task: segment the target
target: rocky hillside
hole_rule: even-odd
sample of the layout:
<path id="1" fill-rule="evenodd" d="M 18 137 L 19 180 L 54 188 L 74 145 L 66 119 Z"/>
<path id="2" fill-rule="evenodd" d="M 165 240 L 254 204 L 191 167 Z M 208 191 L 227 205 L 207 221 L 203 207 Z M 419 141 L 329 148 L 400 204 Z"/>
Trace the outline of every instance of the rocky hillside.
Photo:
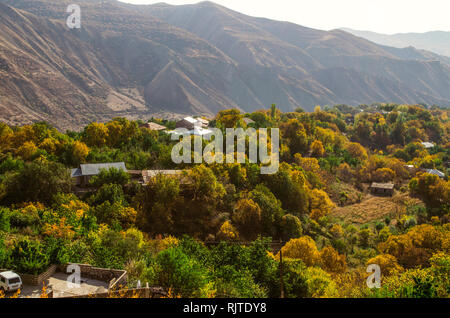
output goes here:
<path id="1" fill-rule="evenodd" d="M 246 111 L 264 108 L 273 103 L 286 112 L 299 106 L 310 111 L 316 105 L 344 103 L 352 105 L 375 102 L 419 103 L 450 105 L 450 68 L 443 57 L 423 51 L 392 48 L 378 45 L 340 30 L 328 32 L 311 29 L 290 23 L 250 17 L 209 2 L 183 6 L 172 6 L 164 4 L 137 6 L 114 1 L 81 0 L 82 26 L 81 30 L 69 30 L 65 23 L 67 17 L 66 8 L 73 1 L 25 0 L 0 0 L 0 118 L 13 125 L 38 120 L 47 120 L 61 129 L 75 129 L 92 120 L 104 120 L 117 116 L 143 118 L 162 112 L 211 115 L 224 108 L 236 107 Z"/>

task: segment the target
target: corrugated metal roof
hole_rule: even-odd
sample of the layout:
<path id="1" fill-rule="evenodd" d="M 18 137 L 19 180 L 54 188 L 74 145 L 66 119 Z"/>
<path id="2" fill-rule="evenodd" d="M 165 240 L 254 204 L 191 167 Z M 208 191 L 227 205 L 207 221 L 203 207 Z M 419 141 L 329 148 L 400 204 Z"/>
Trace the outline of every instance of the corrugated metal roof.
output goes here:
<path id="1" fill-rule="evenodd" d="M 84 164 L 80 165 L 82 175 L 85 176 L 99 175 L 101 169 L 105 169 L 108 170 L 111 168 L 115 168 L 119 170 L 127 171 L 126 167 L 124 162 L 119 162 L 117 163 L 109 163 L 89 164 Z"/>
<path id="2" fill-rule="evenodd" d="M 73 178 L 82 176 L 82 172 L 80 168 L 75 168 L 77 169 L 71 169 L 71 177 Z"/>
<path id="3" fill-rule="evenodd" d="M 429 174 L 436 175 L 440 177 L 441 178 L 445 178 L 445 174 L 442 172 L 436 169 L 425 169 L 425 173 L 426 172 Z"/>

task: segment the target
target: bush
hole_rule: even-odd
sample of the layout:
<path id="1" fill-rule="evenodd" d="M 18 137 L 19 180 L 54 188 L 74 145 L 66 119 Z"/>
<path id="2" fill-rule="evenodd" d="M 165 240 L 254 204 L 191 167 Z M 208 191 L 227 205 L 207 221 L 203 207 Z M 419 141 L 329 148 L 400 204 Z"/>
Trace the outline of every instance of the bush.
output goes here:
<path id="1" fill-rule="evenodd" d="M 28 205 L 28 206 L 22 209 L 18 210 L 14 210 L 10 212 L 10 222 L 12 226 L 17 227 L 21 227 L 21 228 L 29 226 L 34 226 L 39 224 L 40 223 L 40 219 L 38 209 L 33 205 Z"/>
<path id="2" fill-rule="evenodd" d="M 91 178 L 89 184 L 95 187 L 100 187 L 106 184 L 114 184 L 123 186 L 128 183 L 130 179 L 130 175 L 126 172 L 121 169 L 117 169 L 113 167 L 112 166 L 109 170 L 105 169 L 101 169 L 100 173 L 97 175 Z"/>
<path id="3" fill-rule="evenodd" d="M 2 200 L 9 203 L 32 202 L 40 202 L 50 204 L 54 195 L 61 192 L 66 193 L 70 191 L 71 187 L 71 180 L 69 172 L 64 166 L 58 163 L 50 162 L 34 162 L 25 165 L 23 169 L 17 173 L 10 176 L 5 180 L 6 188 L 6 197 Z"/>
<path id="4" fill-rule="evenodd" d="M 208 284 L 207 273 L 195 259 L 189 257 L 179 248 L 170 248 L 159 253 L 156 259 L 155 269 L 156 275 L 156 285 L 171 288 L 176 295 L 180 295 L 184 297 L 198 297 L 205 296 L 204 291 Z"/>
<path id="5" fill-rule="evenodd" d="M 4 231 L 6 232 L 10 230 L 10 210 L 6 208 L 0 207 L 0 231 Z"/>
<path id="6" fill-rule="evenodd" d="M 26 238 L 16 242 L 11 252 L 10 259 L 10 265 L 18 272 L 24 274 L 39 274 L 46 270 L 50 264 L 50 260 L 49 256 L 45 254 L 45 249 L 43 245 L 37 241 L 33 241 Z"/>

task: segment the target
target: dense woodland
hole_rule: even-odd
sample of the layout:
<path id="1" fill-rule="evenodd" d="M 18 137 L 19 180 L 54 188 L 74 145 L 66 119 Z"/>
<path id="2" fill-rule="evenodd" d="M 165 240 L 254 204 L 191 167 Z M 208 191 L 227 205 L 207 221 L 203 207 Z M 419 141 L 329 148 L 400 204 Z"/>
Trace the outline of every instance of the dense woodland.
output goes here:
<path id="1" fill-rule="evenodd" d="M 243 118 L 252 118 L 251 128 L 279 127 L 281 136 L 280 169 L 275 175 L 261 175 L 258 164 L 193 164 L 175 165 L 170 158 L 174 143 L 168 134 L 139 127 L 141 122 L 118 118 L 106 123 L 92 123 L 79 132 L 68 131 L 63 133 L 43 122 L 17 127 L 0 124 L 0 268 L 12 269 L 20 273 L 41 273 L 51 264 L 86 263 L 101 267 L 127 269 L 131 286 L 139 281 L 170 289 L 173 295 L 185 297 L 280 297 L 282 284 L 286 297 L 450 297 L 450 189 L 448 179 L 426 173 L 421 169 L 438 169 L 447 175 L 450 151 L 450 131 L 449 110 L 419 105 L 375 104 L 355 108 L 344 105 L 316 109 L 311 114 L 299 110 L 283 114 L 273 105 L 270 109 L 244 114 L 234 109 L 219 112 L 210 125 L 218 128 L 247 127 Z M 96 163 L 124 161 L 128 169 L 185 169 L 183 178 L 159 175 L 144 186 L 132 180 L 126 172 L 110 169 L 91 179 L 89 193 L 74 195 L 70 171 L 81 163 Z M 383 200 L 391 205 L 370 207 L 362 222 L 354 222 L 346 210 L 371 198 L 367 187 L 373 182 L 395 182 L 395 195 Z M 382 271 L 382 288 L 369 289 L 366 284 L 367 264 L 380 264 Z M 175 122 L 153 119 L 172 130 Z M 427 150 L 421 142 L 433 142 L 436 146 Z M 280 247 L 282 252 L 282 276 L 280 272 Z"/>

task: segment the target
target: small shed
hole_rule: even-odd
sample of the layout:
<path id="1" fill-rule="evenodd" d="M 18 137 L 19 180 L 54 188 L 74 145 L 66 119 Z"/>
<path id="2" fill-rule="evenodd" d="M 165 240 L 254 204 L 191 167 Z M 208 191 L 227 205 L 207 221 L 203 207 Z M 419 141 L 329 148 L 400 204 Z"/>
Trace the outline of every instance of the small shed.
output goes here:
<path id="1" fill-rule="evenodd" d="M 370 190 L 372 194 L 379 195 L 392 196 L 394 193 L 394 186 L 396 186 L 392 183 L 372 183 Z"/>

